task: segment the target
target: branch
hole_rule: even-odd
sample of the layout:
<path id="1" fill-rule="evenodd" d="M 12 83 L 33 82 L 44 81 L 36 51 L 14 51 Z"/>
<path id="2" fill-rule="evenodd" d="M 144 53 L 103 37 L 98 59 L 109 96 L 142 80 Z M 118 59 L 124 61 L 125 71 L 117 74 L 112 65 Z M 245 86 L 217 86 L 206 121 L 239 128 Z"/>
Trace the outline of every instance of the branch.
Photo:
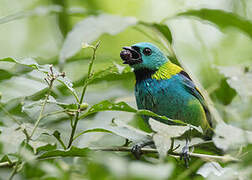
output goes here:
<path id="1" fill-rule="evenodd" d="M 240 160 L 229 155 L 220 156 L 214 155 L 203 154 L 197 153 L 191 153 L 189 154 L 191 157 L 195 157 L 200 158 L 205 161 L 212 161 L 214 160 L 224 162 L 239 162 Z M 96 151 L 109 151 L 126 152 L 131 152 L 132 148 L 130 147 L 90 147 L 91 150 Z M 159 152 L 155 149 L 151 148 L 142 148 L 141 150 L 143 154 L 152 153 L 157 153 Z M 170 156 L 177 157 L 175 158 L 180 157 L 181 154 L 177 152 L 168 152 L 167 155 Z"/>
<path id="2" fill-rule="evenodd" d="M 46 95 L 45 99 L 42 105 L 42 107 L 40 111 L 39 116 L 36 122 L 35 123 L 35 124 L 30 136 L 29 135 L 29 139 L 26 139 L 29 141 L 31 139 L 35 132 L 40 122 L 43 117 L 43 115 L 45 108 L 46 105 L 48 100 L 51 93 L 52 88 L 54 81 L 57 77 L 55 76 L 53 72 L 52 65 L 50 65 L 50 73 L 48 73 L 48 78 L 45 78 L 45 79 L 48 84 L 48 91 Z"/>
<path id="3" fill-rule="evenodd" d="M 217 161 L 226 163 L 227 162 L 240 162 L 240 159 L 235 158 L 229 155 L 220 156 L 214 155 L 203 154 L 197 153 L 190 153 L 189 156 L 199 158 L 205 161 Z M 114 146 L 116 147 L 91 147 L 87 148 L 93 151 L 101 151 L 120 152 L 131 152 L 132 148 L 130 147 L 119 146 L 121 147 Z M 157 153 L 159 152 L 155 149 L 151 148 L 142 148 L 141 150 L 143 154 L 153 153 Z M 0 167 L 10 167 L 14 166 L 19 162 L 17 161 L 11 163 L 6 161 L 7 162 L 2 162 L 0 163 Z M 180 156 L 181 154 L 177 152 L 168 152 L 167 155 L 176 158 L 180 158 Z M 37 160 L 40 160 L 54 158 L 61 155 L 56 154 L 58 155 L 47 157 L 41 158 L 37 157 Z M 76 156 L 76 157 L 79 156 L 79 151 L 77 155 L 72 154 L 70 155 L 71 157 Z M 67 152 L 69 150 L 63 150 Z M 65 155 L 64 157 L 66 157 Z"/>
<path id="4" fill-rule="evenodd" d="M 11 167 L 15 165 L 16 162 L 17 164 L 17 161 L 13 162 L 5 161 L 6 162 L 1 162 L 0 165 L 0 167 Z"/>

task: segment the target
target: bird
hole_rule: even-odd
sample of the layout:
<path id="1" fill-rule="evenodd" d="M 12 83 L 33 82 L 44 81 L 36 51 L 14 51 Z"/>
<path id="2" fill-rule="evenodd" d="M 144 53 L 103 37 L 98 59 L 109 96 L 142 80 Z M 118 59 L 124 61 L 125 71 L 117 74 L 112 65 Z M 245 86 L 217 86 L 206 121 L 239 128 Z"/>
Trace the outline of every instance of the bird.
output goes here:
<path id="1" fill-rule="evenodd" d="M 141 42 L 128 47 L 123 47 L 123 49 L 120 53 L 120 56 L 124 64 L 128 64 L 133 70 L 136 78 L 135 89 L 135 95 L 137 107 L 139 109 L 149 110 L 159 115 L 168 117 L 169 119 L 179 120 L 192 125 L 201 127 L 203 131 L 203 139 L 211 139 L 212 133 L 212 118 L 206 102 L 203 96 L 190 77 L 183 68 L 171 62 L 171 60 L 154 44 L 146 42 Z M 182 153 L 187 167 L 188 166 L 189 156 L 189 151 L 188 142 L 191 137 L 186 137 L 186 146 L 182 148 Z M 147 144 L 142 144 L 132 148 L 132 151 L 138 159 L 141 153 L 141 148 Z M 174 125 L 173 123 L 154 117 L 152 118 L 167 124 Z M 149 116 L 143 116 L 144 121 L 148 124 Z"/>

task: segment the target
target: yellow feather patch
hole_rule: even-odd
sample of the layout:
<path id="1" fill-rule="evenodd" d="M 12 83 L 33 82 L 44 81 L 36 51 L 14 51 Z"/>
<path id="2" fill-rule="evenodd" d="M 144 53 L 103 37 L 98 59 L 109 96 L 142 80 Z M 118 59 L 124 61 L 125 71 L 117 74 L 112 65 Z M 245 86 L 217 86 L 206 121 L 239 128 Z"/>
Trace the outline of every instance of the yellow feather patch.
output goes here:
<path id="1" fill-rule="evenodd" d="M 168 61 L 168 62 L 161 66 L 152 76 L 153 79 L 159 80 L 166 79 L 170 79 L 172 76 L 177 74 L 182 71 L 182 68 L 178 66 L 177 65 L 172 63 L 173 62 Z"/>

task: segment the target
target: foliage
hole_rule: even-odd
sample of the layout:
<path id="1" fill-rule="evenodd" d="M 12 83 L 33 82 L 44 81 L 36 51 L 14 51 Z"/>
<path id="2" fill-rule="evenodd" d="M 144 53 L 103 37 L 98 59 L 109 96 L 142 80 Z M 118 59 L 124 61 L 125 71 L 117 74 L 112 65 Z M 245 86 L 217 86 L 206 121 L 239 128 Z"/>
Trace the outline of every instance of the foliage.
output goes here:
<path id="1" fill-rule="evenodd" d="M 33 20 L 37 18 L 44 18 L 50 21 L 53 29 L 57 29 L 58 39 L 61 48 L 56 51 L 53 57 L 38 54 L 34 57 L 12 56 L 5 57 L 0 55 L 0 179 L 145 179 L 228 179 L 232 178 L 247 179 L 251 178 L 252 156 L 251 152 L 252 136 L 251 122 L 252 118 L 252 80 L 251 56 L 242 54 L 251 54 L 251 20 L 234 12 L 229 12 L 218 9 L 185 10 L 165 19 L 153 22 L 138 17 L 120 16 L 115 13 L 104 11 L 104 5 L 116 6 L 116 3 L 95 1 L 78 2 L 62 1 L 54 0 L 47 4 L 41 3 L 33 4 L 32 8 L 9 15 L 0 18 L 0 26 L 25 20 L 30 20 L 36 25 Z M 196 137 L 192 139 L 190 144 L 191 158 L 189 169 L 184 166 L 183 161 L 178 160 L 182 147 L 186 142 L 180 137 L 192 130 L 199 134 L 203 133 L 201 129 L 177 120 L 158 115 L 150 111 L 144 110 L 137 110 L 133 95 L 134 76 L 132 71 L 128 66 L 124 66 L 119 59 L 120 48 L 139 41 L 150 41 L 161 47 L 167 54 L 170 60 L 188 70 L 187 65 L 190 67 L 197 66 L 202 73 L 195 72 L 206 89 L 201 88 L 202 93 L 206 96 L 213 117 L 219 117 L 218 123 L 215 121 L 215 134 L 211 142 L 206 142 Z M 183 45 L 178 47 L 179 41 L 174 27 L 171 22 L 183 19 L 192 22 L 189 17 L 195 17 L 217 31 L 229 29 L 229 31 L 223 31 L 222 37 L 213 47 L 207 46 L 198 31 L 193 29 L 202 50 L 197 47 L 193 49 L 193 41 L 187 42 L 186 53 L 182 55 L 179 49 L 183 49 Z M 238 48 L 242 57 L 248 61 L 230 63 L 229 56 L 229 51 L 223 59 L 219 59 L 220 53 L 224 54 L 228 44 L 241 44 L 250 42 L 248 53 Z M 136 160 L 130 152 L 133 145 L 154 140 L 156 148 L 143 148 L 143 154 L 140 160 Z M 142 121 L 141 116 L 157 117 L 167 122 L 176 123 L 176 126 L 167 125 L 150 119 L 150 128 Z M 188 57 L 196 51 L 194 58 L 203 62 L 184 61 L 184 55 Z M 212 59 L 203 61 L 202 57 L 203 51 L 207 54 L 211 54 Z M 134 7 L 136 11 L 140 11 L 139 4 L 135 2 Z M 31 25 L 30 35 L 36 42 L 35 37 Z M 204 69 L 204 63 L 212 64 Z M 235 33 L 236 39 L 232 39 Z M 192 79 L 197 82 L 196 78 Z"/>

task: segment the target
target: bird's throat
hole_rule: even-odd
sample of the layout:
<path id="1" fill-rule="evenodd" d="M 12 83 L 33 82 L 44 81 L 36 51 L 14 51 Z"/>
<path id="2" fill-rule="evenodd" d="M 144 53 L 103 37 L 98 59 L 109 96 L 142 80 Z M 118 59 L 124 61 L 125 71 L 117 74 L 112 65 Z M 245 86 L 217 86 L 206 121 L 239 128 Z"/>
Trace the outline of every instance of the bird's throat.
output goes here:
<path id="1" fill-rule="evenodd" d="M 155 70 L 151 70 L 146 68 L 144 68 L 135 70 L 134 71 L 136 79 L 136 82 L 139 82 L 146 79 L 151 78 L 153 74 L 155 74 L 156 71 Z"/>
<path id="2" fill-rule="evenodd" d="M 137 82 L 150 78 L 158 80 L 162 80 L 169 79 L 173 76 L 179 73 L 183 70 L 182 68 L 174 64 L 169 61 L 167 62 L 161 66 L 160 66 L 158 70 L 152 70 L 145 68 L 143 68 L 135 70 L 134 71 L 136 78 L 136 80 Z"/>

